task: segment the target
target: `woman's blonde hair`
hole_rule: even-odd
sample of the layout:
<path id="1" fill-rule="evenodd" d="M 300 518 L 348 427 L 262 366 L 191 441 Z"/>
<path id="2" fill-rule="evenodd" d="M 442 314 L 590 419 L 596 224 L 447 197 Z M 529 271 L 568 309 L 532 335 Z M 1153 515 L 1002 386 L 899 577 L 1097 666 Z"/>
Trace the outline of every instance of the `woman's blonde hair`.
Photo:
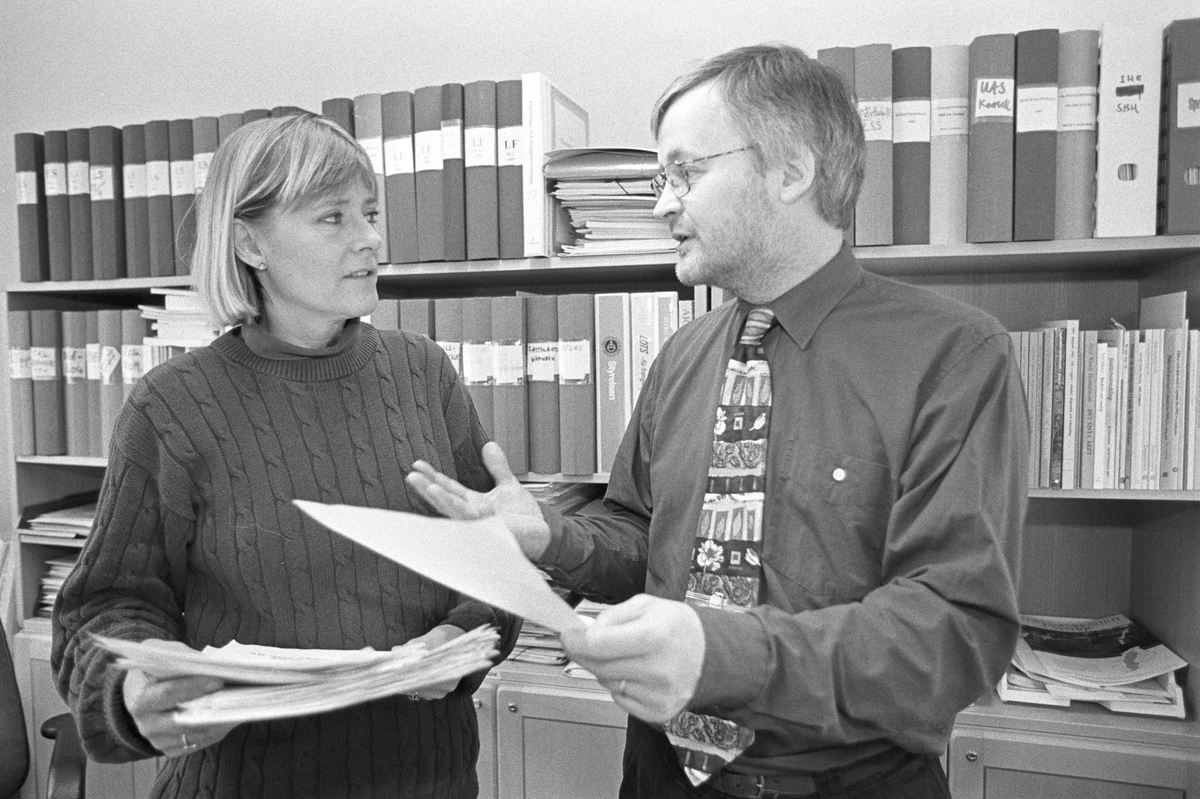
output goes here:
<path id="1" fill-rule="evenodd" d="M 306 112 L 282 117 L 263 119 L 242 126 L 221 143 L 213 158 L 197 206 L 197 234 L 192 263 L 197 289 L 208 306 L 215 322 L 229 326 L 261 315 L 261 290 L 252 267 L 237 256 L 235 249 L 235 220 L 255 221 L 274 207 L 290 208 L 329 191 L 360 180 L 373 194 L 376 190 L 374 169 L 369 156 L 357 141 L 332 120 Z"/>

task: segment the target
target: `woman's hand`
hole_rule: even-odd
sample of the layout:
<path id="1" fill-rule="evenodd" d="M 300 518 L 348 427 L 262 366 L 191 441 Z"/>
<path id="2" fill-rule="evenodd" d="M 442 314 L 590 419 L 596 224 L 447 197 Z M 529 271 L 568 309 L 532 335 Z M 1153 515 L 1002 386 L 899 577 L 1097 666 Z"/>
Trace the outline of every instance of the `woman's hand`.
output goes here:
<path id="1" fill-rule="evenodd" d="M 176 711 L 181 704 L 221 689 L 225 685 L 221 680 L 208 677 L 191 677 L 159 679 L 137 669 L 131 669 L 126 673 L 123 683 L 123 695 L 124 703 L 140 733 L 158 750 L 169 757 L 179 757 L 216 743 L 224 738 L 235 725 L 189 726 L 185 728 L 175 721 Z M 186 647 L 182 642 L 164 642 L 163 647 Z"/>
<path id="2" fill-rule="evenodd" d="M 456 626 L 449 624 L 443 624 L 416 638 L 410 640 L 404 644 L 392 648 L 393 652 L 414 648 L 419 648 L 430 650 L 449 642 L 462 635 L 464 631 Z M 460 678 L 454 678 L 430 685 L 425 686 L 408 695 L 411 699 L 420 700 L 429 700 L 442 698 L 459 686 Z"/>

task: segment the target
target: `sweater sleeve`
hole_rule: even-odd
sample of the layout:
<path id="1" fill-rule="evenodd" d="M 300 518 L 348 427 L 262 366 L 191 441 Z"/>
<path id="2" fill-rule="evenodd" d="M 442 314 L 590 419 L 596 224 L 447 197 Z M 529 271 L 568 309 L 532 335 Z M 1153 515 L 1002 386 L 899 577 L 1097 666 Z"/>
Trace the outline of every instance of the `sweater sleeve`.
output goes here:
<path id="1" fill-rule="evenodd" d="M 155 449 L 155 437 L 148 419 L 128 403 L 119 422 L 109 464 L 101 489 L 94 526 L 75 567 L 63 585 L 54 610 L 51 664 L 58 690 L 75 714 L 87 755 L 100 762 L 123 762 L 155 756 L 158 752 L 141 736 L 125 707 L 122 688 L 124 673 L 114 665 L 115 658 L 90 640 L 92 633 L 136 641 L 151 639 L 181 640 L 186 548 L 194 522 L 187 508 L 171 508 L 156 474 L 130 458 L 128 452 L 143 452 Z"/>

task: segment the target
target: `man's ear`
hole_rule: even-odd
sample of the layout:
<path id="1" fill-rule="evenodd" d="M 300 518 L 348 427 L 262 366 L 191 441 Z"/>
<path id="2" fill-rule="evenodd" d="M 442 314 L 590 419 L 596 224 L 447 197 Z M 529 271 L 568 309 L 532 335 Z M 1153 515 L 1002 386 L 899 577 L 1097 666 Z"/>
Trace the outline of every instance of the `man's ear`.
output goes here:
<path id="1" fill-rule="evenodd" d="M 807 147 L 801 147 L 795 155 L 784 164 L 783 179 L 780 188 L 780 200 L 786 204 L 792 204 L 808 196 L 815 184 L 815 157 L 811 149 Z"/>
<path id="2" fill-rule="evenodd" d="M 264 261 L 264 256 L 259 246 L 257 232 L 251 225 L 241 219 L 234 219 L 234 247 L 237 257 L 246 264 L 255 267 Z"/>

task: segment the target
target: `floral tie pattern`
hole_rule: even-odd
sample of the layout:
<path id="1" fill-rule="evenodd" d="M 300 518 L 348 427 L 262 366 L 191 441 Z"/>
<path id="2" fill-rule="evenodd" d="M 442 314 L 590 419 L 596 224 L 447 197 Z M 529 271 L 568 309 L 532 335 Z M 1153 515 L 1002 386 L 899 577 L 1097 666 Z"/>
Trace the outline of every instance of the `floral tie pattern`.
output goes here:
<path id="1" fill-rule="evenodd" d="M 725 372 L 716 414 L 712 458 L 688 576 L 686 601 L 691 605 L 741 611 L 757 605 L 762 570 L 760 557 L 765 476 L 765 459 L 770 418 L 771 394 L 770 370 L 762 346 L 762 338 L 775 322 L 774 313 L 768 308 L 752 308 Z M 684 710 L 666 725 L 666 732 L 691 783 L 700 785 L 754 742 L 754 731 L 730 721 Z"/>

